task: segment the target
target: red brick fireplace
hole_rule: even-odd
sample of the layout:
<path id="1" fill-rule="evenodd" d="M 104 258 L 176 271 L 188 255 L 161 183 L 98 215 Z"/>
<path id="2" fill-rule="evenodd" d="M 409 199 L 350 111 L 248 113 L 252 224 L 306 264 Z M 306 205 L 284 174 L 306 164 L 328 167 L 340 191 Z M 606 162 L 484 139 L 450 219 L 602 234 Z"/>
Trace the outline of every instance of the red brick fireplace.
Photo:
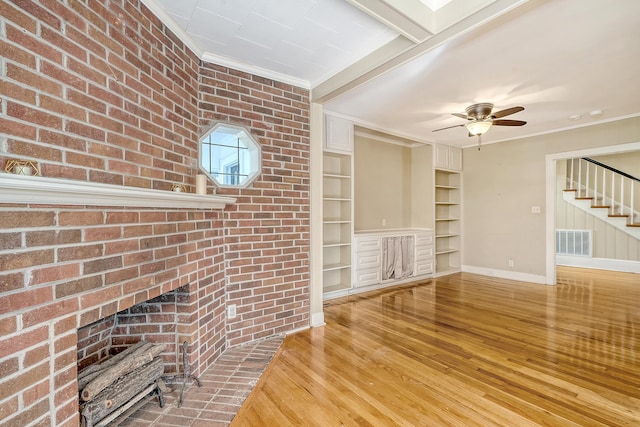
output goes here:
<path id="1" fill-rule="evenodd" d="M 0 76 L 0 166 L 12 158 L 37 162 L 42 176 L 24 177 L 0 172 L 0 424 L 27 426 L 78 426 L 77 382 L 79 329 L 139 304 L 168 294 L 180 299 L 174 315 L 174 343 L 190 342 L 190 361 L 196 375 L 211 365 L 225 348 L 309 325 L 309 99 L 307 90 L 213 64 L 203 63 L 138 0 L 98 0 L 86 2 L 1 2 L 3 72 Z M 200 196 L 170 192 L 175 183 L 193 189 L 197 172 L 197 142 L 201 131 L 219 120 L 247 127 L 263 147 L 262 175 L 247 189 L 217 189 L 216 195 Z M 228 320 L 225 307 L 236 304 L 238 317 Z M 181 349 L 172 347 L 178 361 Z"/>

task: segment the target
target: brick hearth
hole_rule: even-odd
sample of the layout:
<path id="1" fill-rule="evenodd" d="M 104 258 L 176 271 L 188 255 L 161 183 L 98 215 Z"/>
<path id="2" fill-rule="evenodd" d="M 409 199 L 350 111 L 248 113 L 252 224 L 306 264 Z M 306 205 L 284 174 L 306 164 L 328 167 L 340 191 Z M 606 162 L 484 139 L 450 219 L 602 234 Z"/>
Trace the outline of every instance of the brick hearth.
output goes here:
<path id="1" fill-rule="evenodd" d="M 283 335 L 235 347 L 224 352 L 214 365 L 205 371 L 199 379 L 202 387 L 198 388 L 194 383 L 186 387 L 182 406 L 178 407 L 179 386 L 173 385 L 173 391 L 165 395 L 166 403 L 164 409 L 158 406 L 157 399 L 153 398 L 121 424 L 121 427 L 151 427 L 155 426 L 198 427 L 220 427 L 229 425 L 252 390 L 263 372 L 283 341 Z"/>

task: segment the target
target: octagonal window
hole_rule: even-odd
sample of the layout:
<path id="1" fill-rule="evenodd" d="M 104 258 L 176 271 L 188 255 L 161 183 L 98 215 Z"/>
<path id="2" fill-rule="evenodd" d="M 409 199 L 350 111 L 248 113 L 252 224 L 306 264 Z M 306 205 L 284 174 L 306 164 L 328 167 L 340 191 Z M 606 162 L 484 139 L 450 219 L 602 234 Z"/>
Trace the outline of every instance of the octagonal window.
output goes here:
<path id="1" fill-rule="evenodd" d="M 199 155 L 200 167 L 219 187 L 246 187 L 257 177 L 261 169 L 261 147 L 245 128 L 228 124 L 217 124 L 206 133 L 200 140 Z"/>

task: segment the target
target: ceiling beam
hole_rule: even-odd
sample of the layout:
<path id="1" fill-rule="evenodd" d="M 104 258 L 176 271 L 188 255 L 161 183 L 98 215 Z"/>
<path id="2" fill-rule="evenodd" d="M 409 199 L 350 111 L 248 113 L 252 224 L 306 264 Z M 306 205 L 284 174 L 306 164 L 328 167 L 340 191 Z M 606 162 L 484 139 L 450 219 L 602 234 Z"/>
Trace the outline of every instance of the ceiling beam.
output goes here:
<path id="1" fill-rule="evenodd" d="M 362 76 L 366 75 L 372 70 L 378 69 L 395 57 L 415 45 L 414 43 L 402 36 L 399 36 L 360 60 L 357 61 L 346 68 L 342 71 L 315 86 L 312 83 L 312 97 L 315 97 L 314 102 L 322 103 L 341 93 L 341 89 L 346 87 L 350 82 Z"/>
<path id="2" fill-rule="evenodd" d="M 313 102 L 324 103 L 344 93 L 402 65 L 436 48 L 481 26 L 526 3 L 529 0 L 496 0 L 472 14 L 458 21 L 420 43 L 413 45 L 403 37 L 399 37 L 328 79 L 312 87 L 311 98 Z"/>
<path id="3" fill-rule="evenodd" d="M 433 34 L 435 13 L 419 0 L 346 0 L 350 3 L 414 43 L 418 43 L 428 38 Z"/>

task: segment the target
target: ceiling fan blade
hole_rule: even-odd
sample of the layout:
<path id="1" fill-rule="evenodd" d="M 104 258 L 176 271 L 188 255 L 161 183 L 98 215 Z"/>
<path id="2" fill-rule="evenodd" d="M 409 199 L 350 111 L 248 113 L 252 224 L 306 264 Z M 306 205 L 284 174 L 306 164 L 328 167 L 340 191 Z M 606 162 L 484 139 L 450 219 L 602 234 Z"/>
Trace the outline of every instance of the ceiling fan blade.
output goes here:
<path id="1" fill-rule="evenodd" d="M 431 132 L 434 132 L 449 129 L 458 127 L 462 127 L 466 125 L 467 124 L 458 124 L 460 125 L 451 126 L 434 130 Z"/>
<path id="2" fill-rule="evenodd" d="M 466 114 L 460 113 L 450 113 L 453 115 L 460 118 L 465 119 L 470 119 Z"/>
<path id="3" fill-rule="evenodd" d="M 490 115 L 494 118 L 499 118 L 507 116 L 524 110 L 524 107 L 518 106 L 499 111 Z"/>
<path id="4" fill-rule="evenodd" d="M 508 120 L 494 120 L 492 121 L 493 125 L 502 126 L 522 126 L 526 124 L 527 123 L 526 121 L 514 120 L 510 120 L 506 119 Z"/>

